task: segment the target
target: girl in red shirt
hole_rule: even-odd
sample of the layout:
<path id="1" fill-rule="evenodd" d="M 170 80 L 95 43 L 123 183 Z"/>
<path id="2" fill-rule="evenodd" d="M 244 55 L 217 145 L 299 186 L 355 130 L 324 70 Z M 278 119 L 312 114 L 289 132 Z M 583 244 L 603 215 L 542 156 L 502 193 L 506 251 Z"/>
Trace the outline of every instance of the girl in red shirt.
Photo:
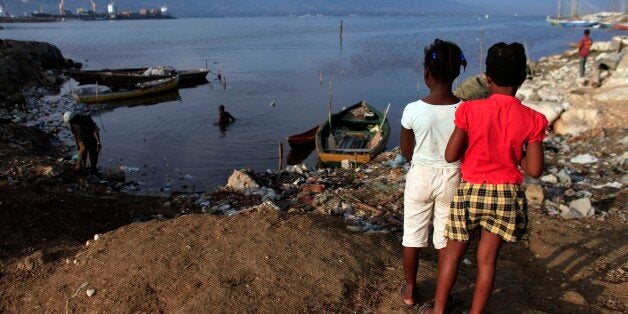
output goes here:
<path id="1" fill-rule="evenodd" d="M 439 266 L 435 304 L 433 309 L 426 309 L 422 312 L 443 313 L 457 276 L 459 264 L 467 250 L 471 233 L 479 230 L 479 243 L 477 253 L 478 271 L 470 314 L 482 313 L 486 307 L 493 287 L 497 259 L 502 242 L 515 242 L 526 234 L 528 220 L 526 198 L 522 188 L 523 176 L 519 167 L 532 177 L 537 178 L 543 173 L 544 165 L 543 140 L 548 123 L 543 115 L 523 105 L 515 96 L 518 89 L 526 78 L 526 56 L 523 46 L 518 43 L 509 44 L 499 43 L 489 49 L 486 61 L 486 78 L 491 96 L 487 99 L 465 102 L 457 109 L 454 122 L 456 126 L 445 151 L 445 159 L 449 162 L 461 161 L 462 182 L 452 203 L 449 217 L 445 231 L 447 242 L 444 261 Z"/>

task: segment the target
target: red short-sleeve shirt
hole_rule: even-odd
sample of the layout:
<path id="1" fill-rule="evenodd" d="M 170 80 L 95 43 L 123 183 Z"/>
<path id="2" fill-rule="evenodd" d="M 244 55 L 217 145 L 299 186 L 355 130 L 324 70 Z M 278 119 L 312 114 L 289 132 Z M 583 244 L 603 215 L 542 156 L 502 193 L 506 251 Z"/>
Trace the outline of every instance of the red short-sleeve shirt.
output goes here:
<path id="1" fill-rule="evenodd" d="M 467 132 L 468 136 L 468 147 L 463 157 L 461 167 L 461 173 L 464 181 L 472 183 L 507 184 L 521 184 L 523 180 L 523 175 L 518 167 L 523 156 L 523 146 L 528 143 L 539 142 L 544 139 L 548 122 L 545 116 L 530 108 L 523 105 L 517 98 L 506 95 L 493 95 L 487 99 L 465 102 L 457 109 L 454 122 L 457 127 Z"/>

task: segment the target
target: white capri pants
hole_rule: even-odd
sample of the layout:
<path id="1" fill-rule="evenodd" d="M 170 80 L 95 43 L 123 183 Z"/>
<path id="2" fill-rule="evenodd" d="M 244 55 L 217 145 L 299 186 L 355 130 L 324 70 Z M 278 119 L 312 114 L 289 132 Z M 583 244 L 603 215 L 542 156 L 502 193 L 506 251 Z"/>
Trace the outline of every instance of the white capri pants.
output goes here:
<path id="1" fill-rule="evenodd" d="M 459 168 L 455 167 L 449 168 L 439 168 L 413 164 L 406 177 L 406 184 L 404 194 L 404 228 L 402 246 L 407 247 L 423 248 L 428 246 L 429 224 L 433 214 L 433 244 L 436 249 L 441 249 L 446 246 L 447 240 L 444 236 L 444 230 L 450 211 L 450 206 L 460 182 Z"/>

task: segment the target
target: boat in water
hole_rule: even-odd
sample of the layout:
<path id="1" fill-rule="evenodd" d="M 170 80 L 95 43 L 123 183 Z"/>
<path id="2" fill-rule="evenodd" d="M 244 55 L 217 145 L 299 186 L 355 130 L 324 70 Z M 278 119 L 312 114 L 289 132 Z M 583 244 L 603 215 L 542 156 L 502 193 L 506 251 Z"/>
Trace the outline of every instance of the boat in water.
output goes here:
<path id="1" fill-rule="evenodd" d="M 382 113 L 364 101 L 363 101 L 334 114 L 330 115 L 330 119 L 322 123 L 318 129 L 315 137 L 316 149 L 322 163 L 340 163 L 344 160 L 348 160 L 352 163 L 365 163 L 370 161 L 377 155 L 385 150 L 390 133 L 390 125 L 386 115 Z"/>
<path id="2" fill-rule="evenodd" d="M 592 27 L 598 25 L 598 21 L 578 20 L 574 20 L 576 21 L 563 21 L 558 24 L 564 27 Z"/>
<path id="3" fill-rule="evenodd" d="M 314 144 L 315 142 L 315 137 L 317 132 L 319 128 L 319 125 L 316 125 L 316 126 L 309 130 L 302 133 L 290 136 L 287 139 L 287 141 L 291 147 L 295 147 Z"/>
<path id="4" fill-rule="evenodd" d="M 107 86 L 113 88 L 124 88 L 129 89 L 133 88 L 138 84 L 158 80 L 170 78 L 177 76 L 179 84 L 198 83 L 203 83 L 207 82 L 206 78 L 209 73 L 209 69 L 184 70 L 180 71 L 169 67 L 154 67 L 152 68 L 143 68 L 90 70 L 86 71 L 80 70 L 75 70 L 67 71 L 66 74 L 82 84 L 97 84 Z"/>
<path id="5" fill-rule="evenodd" d="M 79 86 L 73 95 L 76 100 L 83 103 L 90 103 L 111 102 L 135 98 L 150 96 L 173 90 L 175 90 L 178 86 L 179 77 L 173 77 L 146 82 L 137 84 L 134 88 L 126 90 L 124 89 L 115 91 L 108 87 L 97 85 Z"/>

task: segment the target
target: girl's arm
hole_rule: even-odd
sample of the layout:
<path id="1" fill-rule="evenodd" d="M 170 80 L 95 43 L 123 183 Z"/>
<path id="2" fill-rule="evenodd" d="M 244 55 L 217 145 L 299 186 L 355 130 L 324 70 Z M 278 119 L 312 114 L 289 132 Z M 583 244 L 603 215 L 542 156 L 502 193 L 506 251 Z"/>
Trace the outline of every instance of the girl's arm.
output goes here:
<path id="1" fill-rule="evenodd" d="M 530 176 L 534 178 L 538 178 L 542 175 L 544 168 L 544 154 L 543 145 L 541 141 L 538 142 L 528 143 L 525 157 L 522 159 L 520 164 L 522 169 Z"/>
<path id="2" fill-rule="evenodd" d="M 445 158 L 447 162 L 452 163 L 457 161 L 461 159 L 465 152 L 467 148 L 468 141 L 468 137 L 467 132 L 463 130 L 456 126 L 450 138 L 445 151 Z"/>
<path id="3" fill-rule="evenodd" d="M 401 127 L 401 135 L 400 146 L 402 154 L 402 155 L 407 161 L 411 161 L 412 160 L 413 152 L 415 144 L 415 137 L 413 131 L 414 130 L 403 128 L 405 127 Z"/>

